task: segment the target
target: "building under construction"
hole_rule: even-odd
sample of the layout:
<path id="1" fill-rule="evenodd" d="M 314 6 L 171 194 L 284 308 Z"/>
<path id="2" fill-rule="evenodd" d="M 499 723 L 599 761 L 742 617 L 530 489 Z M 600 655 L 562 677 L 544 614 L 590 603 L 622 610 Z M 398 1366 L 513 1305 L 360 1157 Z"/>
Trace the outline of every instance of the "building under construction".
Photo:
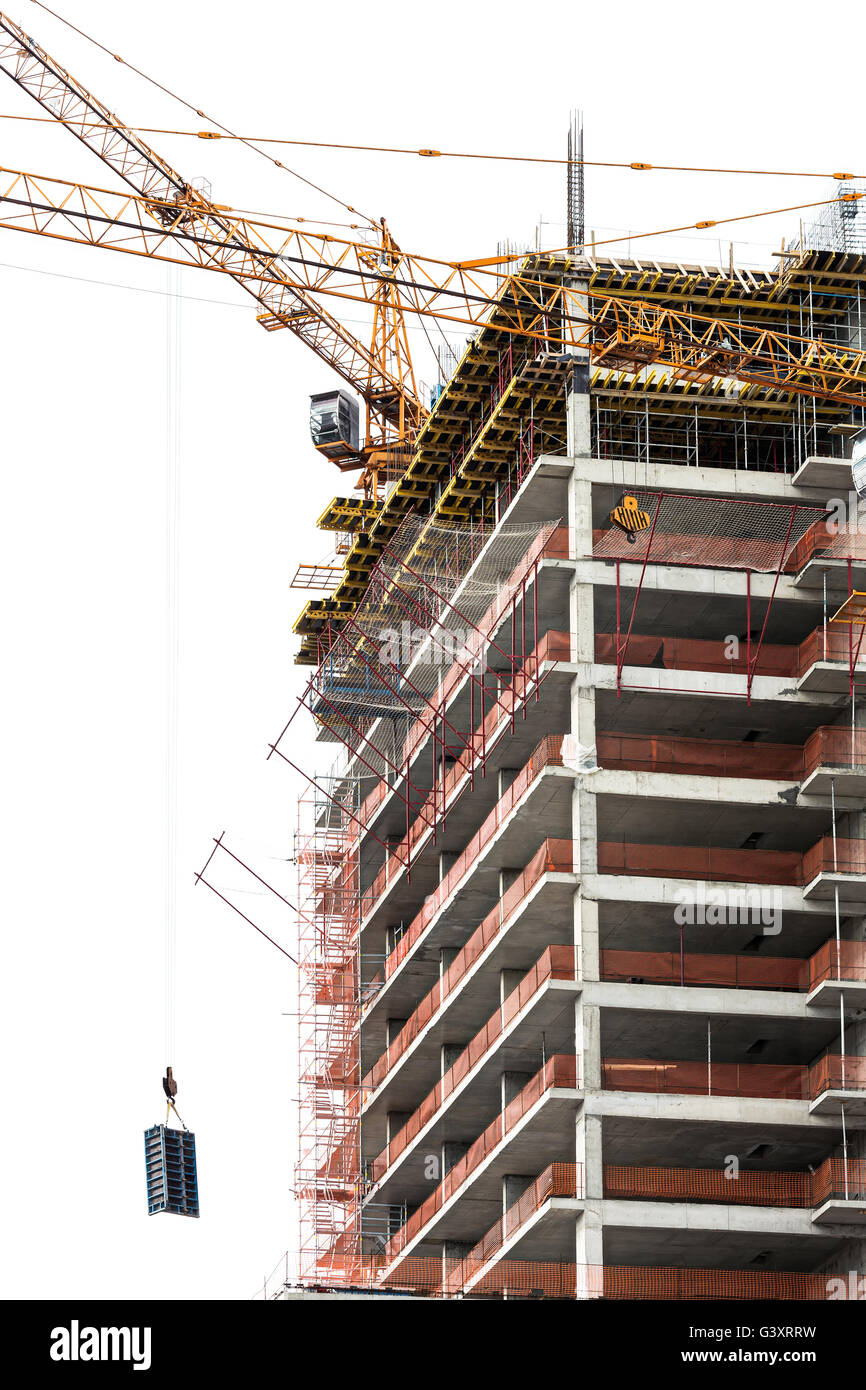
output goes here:
<path id="1" fill-rule="evenodd" d="M 582 135 L 569 136 L 567 250 L 454 262 L 402 252 L 386 224 L 325 193 L 358 221 L 326 224 L 357 239 L 212 201 L 207 181 L 186 179 L 51 56 L 15 20 L 0 12 L 0 71 L 112 171 L 114 189 L 3 168 L 0 228 L 218 272 L 252 296 L 260 326 L 302 340 L 348 387 L 312 397 L 312 434 L 320 454 L 361 479 L 355 494 L 335 498 L 320 519 L 340 563 L 300 567 L 298 585 L 318 589 L 296 624 L 306 681 L 299 709 L 271 748 L 304 775 L 297 836 L 301 1124 L 295 1191 L 302 1206 L 299 1281 L 310 1288 L 438 1297 L 823 1299 L 866 1296 L 866 651 L 866 530 L 858 500 L 866 411 L 864 192 L 843 172 L 820 220 L 778 253 L 772 269 L 614 259 L 584 234 Z M 431 393 L 416 382 L 406 329 L 411 315 L 472 334 Z M 314 722 L 319 770 L 296 764 L 302 718 Z M 209 128 L 185 133 L 206 140 L 243 138 L 184 101 Z M 366 340 L 336 314 L 342 300 L 370 320 Z M 199 879 L 256 926 L 205 874 L 218 849 L 242 864 L 219 837 Z M 298 177 L 244 137 L 248 152 Z"/>
<path id="2" fill-rule="evenodd" d="M 319 524 L 347 535 L 344 566 L 328 597 L 310 602 L 296 625 L 312 673 L 302 701 L 316 722 L 321 757 L 299 811 L 302 1145 L 295 1186 L 303 1205 L 302 1284 L 453 1298 L 846 1298 L 866 1270 L 866 731 L 861 645 L 866 614 L 866 541 L 851 483 L 851 439 L 865 421 L 853 398 L 810 391 L 802 361 L 773 385 L 728 338 L 696 365 L 665 361 L 657 339 L 630 326 L 570 351 L 499 329 L 513 308 L 502 299 L 437 394 L 409 461 L 375 496 L 336 499 Z M 769 270 L 533 254 L 520 270 L 533 284 L 637 305 L 648 296 L 681 322 L 712 315 L 751 333 L 821 341 L 842 362 L 863 344 L 864 222 L 839 203 Z"/>

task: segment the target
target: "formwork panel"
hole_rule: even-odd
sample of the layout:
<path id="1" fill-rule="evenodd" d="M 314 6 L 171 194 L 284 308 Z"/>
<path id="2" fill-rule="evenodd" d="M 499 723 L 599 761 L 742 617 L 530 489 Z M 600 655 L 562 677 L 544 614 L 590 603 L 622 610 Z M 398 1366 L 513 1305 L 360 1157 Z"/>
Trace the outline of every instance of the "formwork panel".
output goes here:
<path id="1" fill-rule="evenodd" d="M 200 1214 L 198 1193 L 195 1137 L 193 1133 L 170 1128 L 164 1125 L 156 1125 L 144 1133 L 148 1214 L 155 1214 L 162 1211 L 198 1218 Z"/>

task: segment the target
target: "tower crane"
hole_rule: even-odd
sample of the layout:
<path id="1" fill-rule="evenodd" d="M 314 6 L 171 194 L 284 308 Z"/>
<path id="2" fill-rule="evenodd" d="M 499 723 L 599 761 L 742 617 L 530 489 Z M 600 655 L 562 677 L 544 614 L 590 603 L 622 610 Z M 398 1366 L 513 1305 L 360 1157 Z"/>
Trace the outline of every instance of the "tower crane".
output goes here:
<path id="1" fill-rule="evenodd" d="M 866 406 L 866 353 L 820 340 L 676 309 L 636 295 L 624 297 L 586 288 L 575 260 L 557 280 L 533 274 L 531 264 L 512 274 L 498 258 L 449 262 L 401 250 L 383 218 L 369 224 L 374 240 L 343 238 L 242 215 L 214 201 L 174 169 L 7 16 L 0 11 L 0 69 L 101 159 L 127 187 L 120 191 L 0 167 L 0 227 L 227 274 L 258 302 L 258 322 L 267 330 L 287 329 L 323 359 L 364 402 L 366 414 L 363 439 L 355 396 L 342 389 L 311 397 L 311 431 L 315 447 L 344 471 L 359 469 L 366 525 L 375 521 L 384 469 L 408 466 L 429 411 L 419 395 L 408 342 L 407 315 L 479 329 L 495 309 L 497 331 L 537 342 L 539 350 L 580 355 L 634 373 L 654 363 L 692 381 L 726 378 L 849 406 Z M 372 333 L 364 343 L 326 306 L 336 299 L 364 305 L 372 312 Z M 865 195 L 847 191 L 840 200 L 852 201 Z"/>
<path id="2" fill-rule="evenodd" d="M 342 469 L 361 468 L 367 489 L 375 491 L 375 473 L 386 451 L 406 454 L 426 412 L 418 398 L 403 316 L 392 281 L 401 253 L 383 218 L 375 225 L 376 245 L 358 245 L 358 263 L 368 271 L 369 285 L 365 298 L 374 305 L 372 342 L 365 344 L 319 302 L 299 278 L 286 273 L 279 258 L 258 238 L 249 223 L 226 216 L 226 212 L 169 165 L 8 16 L 0 12 L 0 69 L 103 161 L 142 201 L 139 210 L 176 250 L 180 244 L 197 265 L 225 271 L 259 302 L 258 321 L 268 330 L 286 328 L 315 351 L 366 403 L 366 440 L 361 444 L 354 398 L 329 394 L 315 400 L 311 420 L 314 443 Z M 3 210 L 23 206 L 12 193 Z M 344 405 L 342 414 L 329 406 L 331 401 Z"/>

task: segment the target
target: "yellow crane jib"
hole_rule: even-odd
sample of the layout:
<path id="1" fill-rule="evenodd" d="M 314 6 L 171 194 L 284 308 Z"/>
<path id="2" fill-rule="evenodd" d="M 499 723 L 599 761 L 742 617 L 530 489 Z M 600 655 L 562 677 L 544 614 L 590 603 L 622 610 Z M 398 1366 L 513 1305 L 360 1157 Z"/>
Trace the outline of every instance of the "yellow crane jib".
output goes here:
<path id="1" fill-rule="evenodd" d="M 635 543 L 637 533 L 647 530 L 651 524 L 650 514 L 638 506 L 637 500 L 633 495 L 625 494 L 610 514 L 610 522 L 625 533 L 627 540 L 631 545 Z"/>

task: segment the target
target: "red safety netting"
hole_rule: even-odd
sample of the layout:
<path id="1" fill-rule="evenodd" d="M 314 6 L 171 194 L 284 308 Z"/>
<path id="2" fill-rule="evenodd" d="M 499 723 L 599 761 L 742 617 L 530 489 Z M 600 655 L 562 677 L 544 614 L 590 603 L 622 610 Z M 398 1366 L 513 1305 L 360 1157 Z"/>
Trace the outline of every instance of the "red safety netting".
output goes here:
<path id="1" fill-rule="evenodd" d="M 804 753 L 802 746 L 773 743 L 745 743 L 738 741 L 599 732 L 595 741 L 599 765 L 605 769 L 648 771 L 663 773 L 774 779 L 801 779 L 803 772 Z"/>
<path id="2" fill-rule="evenodd" d="M 799 885 L 802 880 L 802 855 L 796 851 L 745 850 L 698 846 L 679 846 L 599 841 L 598 846 L 598 868 L 600 873 L 627 874 L 642 876 L 693 879 L 723 882 L 790 885 Z"/>
<path id="3" fill-rule="evenodd" d="M 808 987 L 811 991 L 826 980 L 839 979 L 846 981 L 857 981 L 866 980 L 866 942 L 841 940 L 837 945 L 836 941 L 827 941 L 809 961 L 809 976 Z"/>
<path id="4" fill-rule="evenodd" d="M 647 519 L 645 529 L 634 533 L 631 543 L 624 531 L 610 524 L 593 531 L 593 557 L 643 563 L 696 566 L 772 572 L 780 569 L 806 534 L 822 528 L 829 544 L 824 509 L 803 503 L 777 503 L 637 490 L 628 490 Z"/>
<path id="5" fill-rule="evenodd" d="M 808 1069 L 808 1083 L 809 1095 L 813 1100 L 828 1091 L 866 1091 L 866 1057 L 854 1055 L 828 1054 L 821 1058 Z"/>
<path id="6" fill-rule="evenodd" d="M 809 962 L 791 958 L 759 958 L 743 955 L 681 954 L 674 952 L 603 950 L 600 954 L 601 978 L 607 981 L 635 981 L 666 985 L 707 985 L 731 988 L 807 990 Z"/>
<path id="7" fill-rule="evenodd" d="M 805 852 L 752 849 L 733 849 L 698 846 L 679 846 L 599 841 L 598 846 L 598 869 L 600 873 L 629 874 L 640 876 L 679 878 L 746 884 L 806 886 L 823 873 L 866 874 L 866 841 L 842 839 L 825 836 Z"/>
<path id="8" fill-rule="evenodd" d="M 811 1174 L 806 1172 L 752 1171 L 741 1169 L 727 1177 L 724 1169 L 604 1165 L 604 1194 L 606 1198 L 626 1200 L 656 1200 L 674 1202 L 704 1202 L 804 1208 L 813 1206 Z"/>
<path id="9" fill-rule="evenodd" d="M 667 985 L 713 985 L 723 987 L 812 991 L 824 980 L 866 981 L 866 942 L 840 940 L 829 940 L 808 960 L 780 957 L 761 958 L 752 956 L 648 951 L 602 950 L 600 954 L 601 979 L 609 981 L 635 981 Z"/>
<path id="10" fill-rule="evenodd" d="M 751 658 L 756 676 L 799 678 L 817 663 L 825 661 L 848 665 L 853 659 L 861 666 L 866 665 L 866 650 L 857 651 L 857 642 L 850 639 L 849 634 L 829 625 L 812 631 L 800 644 L 778 644 L 764 642 L 756 652 L 743 640 L 732 650 L 730 641 L 648 635 L 633 632 L 629 638 L 627 664 L 633 666 L 747 675 Z M 601 664 L 617 664 L 617 638 L 615 633 L 595 633 L 595 661 Z"/>

